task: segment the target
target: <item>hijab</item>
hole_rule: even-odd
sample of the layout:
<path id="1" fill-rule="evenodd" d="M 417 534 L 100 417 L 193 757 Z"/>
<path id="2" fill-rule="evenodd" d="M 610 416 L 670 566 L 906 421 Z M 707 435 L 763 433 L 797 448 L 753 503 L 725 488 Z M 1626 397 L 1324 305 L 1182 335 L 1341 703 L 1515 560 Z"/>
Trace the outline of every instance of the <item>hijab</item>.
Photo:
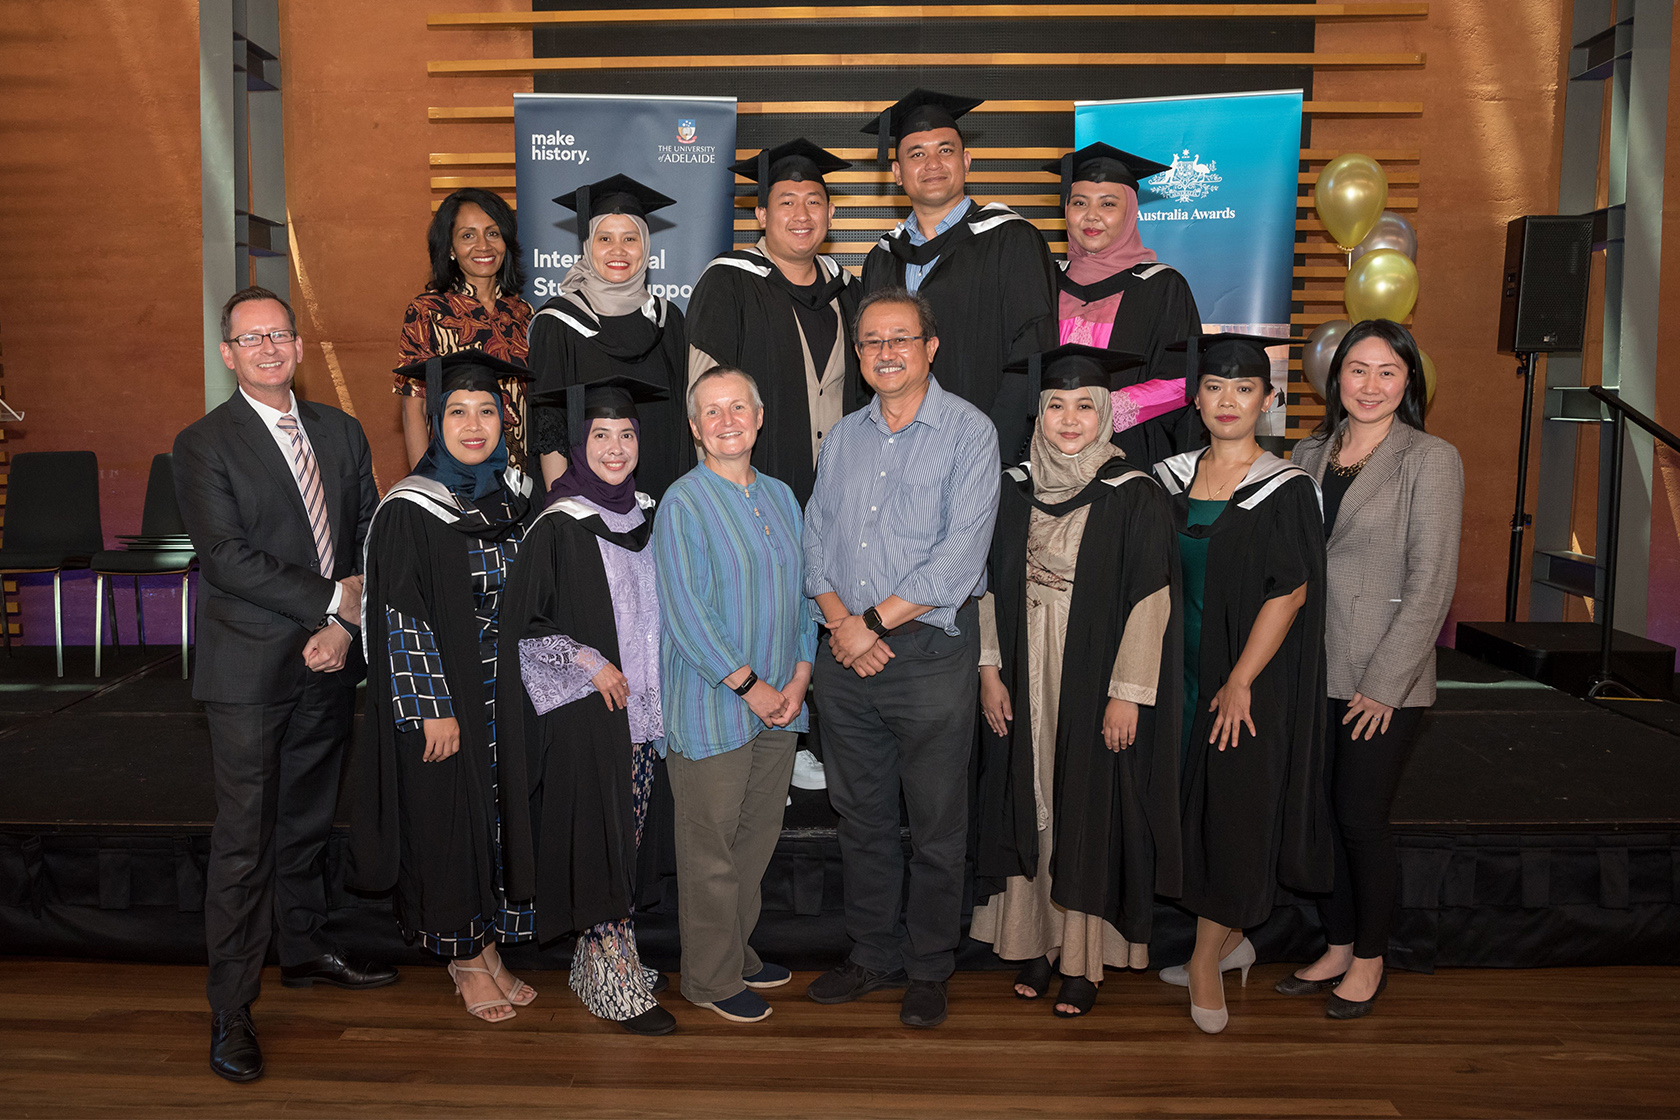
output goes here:
<path id="1" fill-rule="evenodd" d="M 504 431 L 499 435 L 496 447 L 484 461 L 477 464 L 464 464 L 450 452 L 443 436 L 441 418 L 449 398 L 459 392 L 491 391 L 500 408 L 501 397 L 499 388 L 485 388 L 475 383 L 452 389 L 438 405 L 435 412 L 430 445 L 411 473 L 442 484 L 461 502 L 463 517 L 453 524 L 462 531 L 481 539 L 503 539 L 511 528 L 521 521 L 528 507 L 527 499 L 503 485 L 509 455 Z M 503 498 L 504 509 L 487 500 L 499 495 Z"/>
<path id="2" fill-rule="evenodd" d="M 650 246 L 648 224 L 640 215 L 621 214 L 634 224 L 641 237 L 643 248 L 642 262 L 628 279 L 618 282 L 610 281 L 597 270 L 593 260 L 592 249 L 595 234 L 600 223 L 612 214 L 601 214 L 589 220 L 589 237 L 577 263 L 572 267 L 560 284 L 559 293 L 576 301 L 581 298 L 595 315 L 601 317 L 620 317 L 639 311 L 650 298 L 646 282 Z"/>
<path id="3" fill-rule="evenodd" d="M 1135 190 L 1123 184 L 1109 184 L 1117 187 L 1123 198 L 1126 210 L 1121 229 L 1107 247 L 1094 253 L 1080 247 L 1070 231 L 1067 246 L 1067 277 L 1083 286 L 1095 283 L 1142 263 L 1156 260 L 1155 253 L 1143 245 L 1138 226 L 1139 207 Z M 1068 291 L 1060 291 L 1058 299 L 1058 318 L 1065 319 L 1076 317 L 1099 323 L 1112 323 L 1123 293 L 1116 293 L 1087 304 Z"/>
<path id="4" fill-rule="evenodd" d="M 1106 438 L 1112 426 L 1112 394 L 1108 388 L 1087 386 L 1084 390 L 1094 403 L 1100 420 L 1096 438 L 1089 445 L 1072 455 L 1062 453 L 1043 431 L 1043 417 L 1055 390 L 1041 391 L 1038 407 L 1038 421 L 1034 427 L 1030 451 L 1034 497 L 1044 505 L 1054 505 L 1075 497 L 1096 477 L 1101 467 L 1113 458 L 1124 454 Z"/>
<path id="5" fill-rule="evenodd" d="M 618 514 L 626 514 L 637 506 L 634 472 L 618 483 L 610 484 L 599 477 L 588 464 L 586 448 L 576 445 L 568 457 L 566 470 L 553 484 L 546 495 L 545 506 L 567 497 L 580 497 L 602 508 Z M 638 420 L 632 418 L 629 422 L 640 441 L 640 425 Z M 589 432 L 599 423 L 611 422 L 599 419 L 591 420 Z"/>

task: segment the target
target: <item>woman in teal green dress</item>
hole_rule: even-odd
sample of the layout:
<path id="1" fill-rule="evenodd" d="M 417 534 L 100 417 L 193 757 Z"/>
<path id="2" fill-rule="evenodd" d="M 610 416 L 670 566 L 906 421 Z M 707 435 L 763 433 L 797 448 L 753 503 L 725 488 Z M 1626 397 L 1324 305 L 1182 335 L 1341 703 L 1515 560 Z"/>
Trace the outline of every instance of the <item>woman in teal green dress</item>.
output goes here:
<path id="1" fill-rule="evenodd" d="M 1272 395 L 1266 346 L 1283 344 L 1263 337 L 1227 334 L 1191 339 L 1170 347 L 1187 353 L 1188 391 L 1210 434 L 1209 448 L 1170 457 L 1155 472 L 1173 497 L 1184 593 L 1185 721 L 1182 791 L 1183 906 L 1198 916 L 1195 950 L 1187 967 L 1163 970 L 1162 979 L 1190 987 L 1192 1018 L 1202 1030 L 1217 1034 L 1228 1022 L 1221 985 L 1222 972 L 1240 968 L 1244 982 L 1255 951 L 1241 932 L 1268 917 L 1279 886 L 1304 894 L 1329 891 L 1334 861 L 1322 778 L 1325 742 L 1323 622 L 1325 554 L 1319 491 L 1310 475 L 1260 448 L 1253 432 Z"/>

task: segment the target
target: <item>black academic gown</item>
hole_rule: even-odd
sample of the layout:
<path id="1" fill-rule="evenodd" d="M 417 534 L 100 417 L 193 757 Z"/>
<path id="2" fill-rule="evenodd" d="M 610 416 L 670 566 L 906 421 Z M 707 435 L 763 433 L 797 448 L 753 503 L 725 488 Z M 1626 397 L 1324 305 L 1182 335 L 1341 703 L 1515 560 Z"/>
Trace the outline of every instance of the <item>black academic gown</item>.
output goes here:
<path id="1" fill-rule="evenodd" d="M 1178 895 L 1181 875 L 1178 764 L 1181 717 L 1182 663 L 1177 554 L 1168 498 L 1149 477 L 1112 458 L 1080 495 L 1061 504 L 1037 507 L 1062 516 L 1085 504 L 1091 506 L 1078 554 L 1065 643 L 1056 734 L 1053 800 L 1052 901 L 1068 910 L 1101 916 L 1133 943 L 1150 941 L 1155 894 Z M 1034 775 L 1026 613 L 1026 552 L 1030 515 L 1036 504 L 1028 471 L 1017 468 L 1005 472 L 990 558 L 1003 683 L 1017 704 L 1007 741 L 983 725 L 978 786 L 977 893 L 983 898 L 1002 890 L 1007 876 L 1035 877 L 1039 860 Z M 1137 739 L 1120 753 L 1107 750 L 1102 733 L 1109 680 L 1128 616 L 1137 604 L 1164 587 L 1172 588 L 1173 607 L 1163 646 L 1156 704 L 1140 707 Z"/>
<path id="2" fill-rule="evenodd" d="M 1200 648 L 1200 692 L 1182 782 L 1184 878 L 1181 902 L 1190 911 L 1226 926 L 1248 929 L 1270 915 L 1281 887 L 1297 893 L 1327 893 L 1331 887 L 1334 861 L 1323 773 L 1326 755 L 1325 554 L 1322 514 L 1317 487 L 1309 474 L 1268 453 L 1263 452 L 1214 524 L 1187 528 L 1188 494 L 1201 452 L 1189 452 L 1164 460 L 1155 471 L 1172 496 L 1177 531 L 1209 539 Z M 1304 583 L 1308 594 L 1280 648 L 1252 684 L 1251 713 L 1258 738 L 1242 730 L 1238 746 L 1221 751 L 1207 743 L 1214 718 L 1206 708 L 1241 656 L 1261 607 L 1272 598 L 1289 594 Z"/>
<path id="3" fill-rule="evenodd" d="M 688 343 L 722 364 L 738 367 L 756 379 L 765 407 L 765 421 L 753 451 L 752 462 L 758 471 L 788 483 L 802 507 L 811 497 L 815 475 L 804 352 L 794 303 L 831 308 L 837 317 L 836 327 L 846 362 L 841 413 L 852 411 L 866 404 L 854 348 L 847 341 L 862 287 L 830 258 L 818 256 L 818 265 L 829 282 L 814 290 L 791 285 L 765 256 L 754 248 L 724 253 L 709 263 L 696 284 L 685 321 Z M 829 353 L 810 355 L 820 371 L 825 366 Z"/>
<path id="4" fill-rule="evenodd" d="M 661 297 L 651 296 L 642 310 L 621 316 L 598 317 L 563 295 L 547 301 L 531 321 L 529 363 L 536 378 L 530 396 L 614 376 L 628 377 L 665 389 L 667 399 L 637 404 L 641 442 L 636 475 L 638 485 L 657 499 L 669 484 L 695 465 L 696 455 L 686 416 L 686 340 L 682 311 Z M 571 453 L 560 408 L 552 403 L 535 408 L 538 452 Z"/>
<path id="5" fill-rule="evenodd" d="M 633 805 L 631 740 L 626 709 L 610 710 L 595 692 L 538 716 L 523 684 L 518 657 L 518 640 L 562 634 L 595 649 L 617 665 L 620 651 L 611 594 L 596 538 L 602 537 L 636 549 L 647 545 L 651 521 L 626 534 L 613 534 L 598 515 L 574 500 L 562 500 L 545 507 L 527 535 L 512 569 L 502 609 L 502 640 L 498 652 L 499 730 L 503 755 L 520 756 L 528 774 L 535 870 L 537 940 L 544 942 L 630 916 L 637 854 Z"/>
<path id="6" fill-rule="evenodd" d="M 367 719 L 351 761 L 351 885 L 377 893 L 394 888 L 397 916 L 405 930 L 440 932 L 462 929 L 475 917 L 495 915 L 494 873 L 496 817 L 500 813 L 505 894 L 513 902 L 533 895 L 524 759 L 499 748 L 496 771 L 499 800 L 492 796 L 490 744 L 485 711 L 478 624 L 468 553 L 476 539 L 452 526 L 462 513 L 460 501 L 438 482 L 412 475 L 394 485 L 373 516 L 367 540 L 364 631 L 368 664 Z M 446 760 L 424 763 L 424 730 L 399 730 L 395 724 L 385 606 L 427 623 L 437 642 L 460 733 L 460 751 Z M 504 485 L 528 498 L 532 481 L 510 469 Z M 506 648 L 505 628 L 497 640 Z"/>
<path id="7" fill-rule="evenodd" d="M 940 344 L 932 368 L 941 385 L 987 413 L 998 428 L 1000 455 L 1011 464 L 1025 459 L 1037 404 L 1024 377 L 1005 378 L 1003 370 L 1010 362 L 1055 348 L 1058 339 L 1055 266 L 1042 235 L 1030 222 L 999 202 L 981 206 L 974 204 L 963 221 L 923 246 L 910 246 L 907 233 L 884 236 L 866 257 L 863 272 L 865 294 L 904 283 L 906 262 L 939 257 L 918 290 L 933 306 Z"/>
<path id="8" fill-rule="evenodd" d="M 1168 265 L 1158 262 L 1145 262 L 1090 285 L 1077 285 L 1067 277 L 1064 264 L 1058 272 L 1059 288 L 1089 302 L 1123 291 L 1113 323 L 1107 349 L 1136 354 L 1146 359 L 1144 365 L 1123 374 L 1125 384 L 1185 377 L 1184 358 L 1165 349 L 1170 343 L 1202 334 L 1201 318 L 1192 291 L 1183 276 Z M 1187 406 L 1114 435 L 1111 441 L 1122 449 L 1133 466 L 1146 471 L 1170 455 L 1198 449 L 1206 443 L 1205 429 L 1194 409 Z"/>

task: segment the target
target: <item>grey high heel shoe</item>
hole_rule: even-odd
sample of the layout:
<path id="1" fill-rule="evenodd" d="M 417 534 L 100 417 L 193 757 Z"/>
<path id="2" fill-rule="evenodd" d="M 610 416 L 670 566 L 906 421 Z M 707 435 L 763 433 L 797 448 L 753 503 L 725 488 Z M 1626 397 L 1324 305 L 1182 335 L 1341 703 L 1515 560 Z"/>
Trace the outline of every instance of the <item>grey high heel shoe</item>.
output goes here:
<path id="1" fill-rule="evenodd" d="M 1247 977 L 1250 969 L 1256 960 L 1256 952 L 1250 940 L 1245 936 L 1235 948 L 1218 963 L 1219 973 L 1240 969 L 1242 986 L 1246 987 Z M 1160 969 L 1159 976 L 1162 981 L 1177 986 L 1188 987 L 1188 976 L 1186 966 L 1181 965 Z"/>

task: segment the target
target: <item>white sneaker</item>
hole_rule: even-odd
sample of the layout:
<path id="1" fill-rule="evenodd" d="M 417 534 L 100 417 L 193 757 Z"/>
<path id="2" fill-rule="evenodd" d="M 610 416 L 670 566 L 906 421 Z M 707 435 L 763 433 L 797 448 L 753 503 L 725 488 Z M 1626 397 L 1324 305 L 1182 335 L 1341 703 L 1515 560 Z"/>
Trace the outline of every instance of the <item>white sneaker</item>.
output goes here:
<path id="1" fill-rule="evenodd" d="M 791 785 L 802 790 L 822 790 L 827 788 L 824 766 L 810 750 L 801 750 L 796 753 Z"/>

